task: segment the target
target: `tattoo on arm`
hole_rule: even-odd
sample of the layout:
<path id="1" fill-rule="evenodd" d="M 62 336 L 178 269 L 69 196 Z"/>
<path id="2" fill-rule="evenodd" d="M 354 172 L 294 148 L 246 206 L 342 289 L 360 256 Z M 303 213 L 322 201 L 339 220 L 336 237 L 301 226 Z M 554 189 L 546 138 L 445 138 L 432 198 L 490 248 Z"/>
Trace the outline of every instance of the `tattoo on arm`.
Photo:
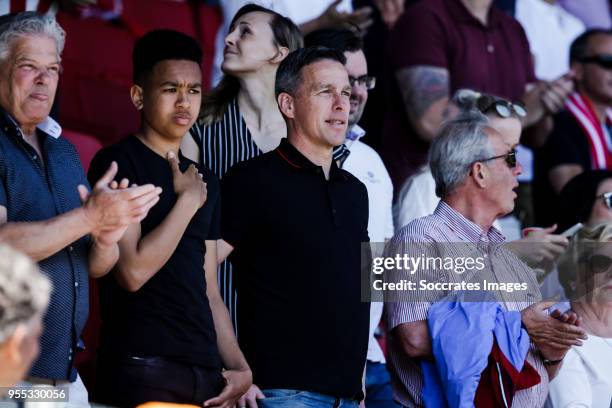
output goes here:
<path id="1" fill-rule="evenodd" d="M 436 102 L 445 97 L 448 97 L 450 92 L 449 73 L 447 69 L 433 66 L 413 66 L 396 71 L 396 77 L 402 96 L 407 114 L 412 121 L 416 121 L 420 120 L 431 106 Z"/>

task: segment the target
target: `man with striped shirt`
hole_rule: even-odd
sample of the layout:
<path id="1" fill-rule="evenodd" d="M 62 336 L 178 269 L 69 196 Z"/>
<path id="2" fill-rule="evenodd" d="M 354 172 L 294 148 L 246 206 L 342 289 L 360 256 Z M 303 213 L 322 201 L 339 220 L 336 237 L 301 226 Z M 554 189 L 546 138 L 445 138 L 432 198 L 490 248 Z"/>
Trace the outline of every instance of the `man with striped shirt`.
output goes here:
<path id="1" fill-rule="evenodd" d="M 531 343 L 526 359 L 537 371 L 540 377 L 539 385 L 515 392 L 512 407 L 542 407 L 546 399 L 549 379 L 555 375 L 565 354 L 572 345 L 580 345 L 580 339 L 586 338 L 584 330 L 574 325 L 577 315 L 549 316 L 545 310 L 555 302 L 540 302 L 541 297 L 533 271 L 500 244 L 506 239 L 493 225 L 494 220 L 512 211 L 516 195 L 513 190 L 519 185 L 516 179 L 521 170 L 520 164 L 516 162 L 514 146 L 507 140 L 518 140 L 518 137 L 509 137 L 505 132 L 520 132 L 517 118 L 509 117 L 505 121 L 516 121 L 518 126 L 491 127 L 486 116 L 476 112 L 468 112 L 447 123 L 441 130 L 431 147 L 430 164 L 436 184 L 436 193 L 442 200 L 432 215 L 414 220 L 395 234 L 386 254 L 407 255 L 414 258 L 440 256 L 454 260 L 476 253 L 484 256 L 488 267 L 480 277 L 481 286 L 483 275 L 488 282 L 526 284 L 527 290 L 513 293 L 495 291 L 496 300 L 508 311 L 521 311 L 521 319 L 531 339 Z M 420 359 L 432 359 L 432 346 L 427 321 L 429 307 L 452 292 L 439 290 L 435 291 L 404 291 L 396 297 L 387 297 L 388 327 L 390 331 L 389 352 L 395 398 L 405 407 L 423 407 L 423 382 Z M 410 278 L 416 282 L 426 278 L 435 283 L 455 284 L 475 278 L 475 274 L 460 273 L 457 268 L 446 274 L 440 271 L 420 270 Z"/>

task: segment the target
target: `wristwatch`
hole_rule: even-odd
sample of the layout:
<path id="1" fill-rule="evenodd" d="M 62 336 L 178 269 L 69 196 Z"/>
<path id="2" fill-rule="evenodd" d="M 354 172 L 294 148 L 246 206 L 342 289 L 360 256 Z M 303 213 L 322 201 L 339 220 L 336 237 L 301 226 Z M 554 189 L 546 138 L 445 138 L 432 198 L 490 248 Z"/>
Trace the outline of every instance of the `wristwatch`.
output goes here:
<path id="1" fill-rule="evenodd" d="M 546 358 L 541 352 L 539 352 L 541 358 L 542 358 L 544 366 L 553 366 L 557 365 L 563 361 L 563 358 L 555 360 L 551 360 Z"/>

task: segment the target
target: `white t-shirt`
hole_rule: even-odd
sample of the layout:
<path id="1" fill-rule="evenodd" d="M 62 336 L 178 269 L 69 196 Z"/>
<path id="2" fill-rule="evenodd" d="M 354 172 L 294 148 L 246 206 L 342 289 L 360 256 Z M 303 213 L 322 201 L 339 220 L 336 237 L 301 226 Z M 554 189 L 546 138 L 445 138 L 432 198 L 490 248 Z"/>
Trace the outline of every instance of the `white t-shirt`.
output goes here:
<path id="1" fill-rule="evenodd" d="M 351 153 L 343 164 L 343 169 L 349 172 L 359 179 L 366 187 L 368 192 L 369 212 L 368 233 L 371 242 L 381 243 L 392 237 L 394 233 L 392 211 L 393 187 L 390 177 L 379 155 L 371 147 L 358 140 L 346 143 Z M 385 359 L 382 350 L 374 336 L 374 332 L 379 324 L 383 311 L 383 302 L 372 302 L 370 313 L 370 334 L 367 359 L 376 362 L 384 363 Z"/>
<path id="2" fill-rule="evenodd" d="M 601 408 L 610 408 L 612 401 L 612 338 L 606 338 L 590 335 L 581 347 L 573 347 L 569 350 L 557 375 L 549 384 L 549 398 L 547 406 L 554 408 L 580 407 Z"/>
<path id="3" fill-rule="evenodd" d="M 569 68 L 569 49 L 571 44 L 576 37 L 586 30 L 582 22 L 557 4 L 549 4 L 542 0 L 516 0 L 515 17 L 523 26 L 530 45 L 531 52 L 534 57 L 535 73 L 537 78 L 543 80 L 553 80 L 568 72 Z M 533 178 L 533 154 L 531 150 L 523 146 L 519 146 L 517 157 L 524 170 L 518 179 L 522 182 L 530 182 Z"/>
<path id="4" fill-rule="evenodd" d="M 218 29 L 215 45 L 215 55 L 212 73 L 211 83 L 213 87 L 219 82 L 223 74 L 220 69 L 223 58 L 224 41 L 229 29 L 230 24 L 237 11 L 243 6 L 250 3 L 254 3 L 278 12 L 280 14 L 289 18 L 297 25 L 307 22 L 321 15 L 334 0 L 221 0 L 220 4 L 223 16 L 223 25 Z M 342 0 L 338 7 L 340 11 L 350 12 L 353 10 L 351 0 Z"/>
<path id="5" fill-rule="evenodd" d="M 574 39 L 585 31 L 585 26 L 581 21 L 557 4 L 550 4 L 542 0 L 516 0 L 515 18 L 520 22 L 524 29 L 529 42 L 531 51 L 535 59 L 535 74 L 538 79 L 547 80 L 553 80 L 566 73 L 569 69 L 569 48 Z"/>

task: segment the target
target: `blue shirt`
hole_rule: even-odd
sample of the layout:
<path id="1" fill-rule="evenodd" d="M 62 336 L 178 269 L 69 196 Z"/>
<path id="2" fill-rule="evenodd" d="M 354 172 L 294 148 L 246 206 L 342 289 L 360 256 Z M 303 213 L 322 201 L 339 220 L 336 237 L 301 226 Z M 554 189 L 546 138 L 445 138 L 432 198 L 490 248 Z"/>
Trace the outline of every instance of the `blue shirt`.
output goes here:
<path id="1" fill-rule="evenodd" d="M 81 206 L 77 186 L 81 184 L 89 186 L 77 152 L 71 143 L 61 137 L 54 137 L 38 128 L 38 133 L 44 164 L 35 150 L 25 141 L 17 124 L 7 113 L 0 109 L 0 205 L 6 207 L 8 222 L 30 222 L 47 220 Z M 73 364 L 75 350 L 88 315 L 88 237 L 83 237 L 51 256 L 39 262 L 39 266 L 51 279 L 53 286 L 50 303 L 44 319 L 44 329 L 40 342 L 40 354 L 29 375 L 44 378 L 75 381 L 76 373 Z M 57 136 L 61 131 L 56 124 Z"/>

